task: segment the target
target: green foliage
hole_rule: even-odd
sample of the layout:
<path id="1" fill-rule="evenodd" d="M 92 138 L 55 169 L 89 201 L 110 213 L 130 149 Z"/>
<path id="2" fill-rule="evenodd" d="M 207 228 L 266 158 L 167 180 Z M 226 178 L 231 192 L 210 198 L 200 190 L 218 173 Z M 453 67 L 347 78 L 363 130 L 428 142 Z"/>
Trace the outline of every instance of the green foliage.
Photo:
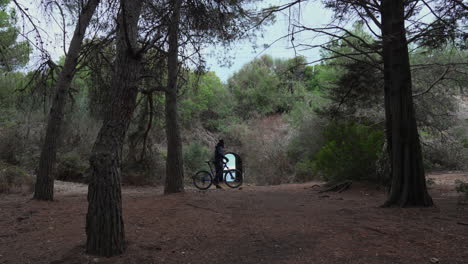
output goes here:
<path id="1" fill-rule="evenodd" d="M 206 165 L 205 161 L 210 160 L 211 156 L 212 156 L 208 147 L 204 145 L 199 141 L 194 141 L 184 147 L 184 165 L 188 174 L 191 175 L 197 171 L 202 169 L 206 169 L 207 165 Z"/>
<path id="2" fill-rule="evenodd" d="M 87 161 L 82 159 L 84 158 L 76 152 L 72 151 L 73 152 L 66 153 L 59 156 L 58 158 L 56 174 L 55 178 L 58 180 L 67 181 L 72 181 L 81 182 L 85 179 L 83 178 L 86 168 L 87 170 L 88 165 Z"/>
<path id="3" fill-rule="evenodd" d="M 190 72 L 189 75 L 189 81 L 185 88 L 186 90 L 182 100 L 180 102 L 180 113 L 182 124 L 186 127 L 190 127 L 196 121 L 200 121 L 203 126 L 210 131 L 219 131 L 222 125 L 224 119 L 232 114 L 232 100 L 229 93 L 219 78 L 214 72 L 208 72 L 200 75 Z"/>
<path id="4" fill-rule="evenodd" d="M 344 34 L 341 39 L 337 39 L 330 42 L 326 49 L 322 50 L 322 58 L 333 58 L 323 63 L 317 73 L 317 78 L 318 86 L 322 88 L 325 97 L 329 100 L 329 104 L 323 105 L 318 112 L 323 116 L 327 118 L 352 120 L 358 122 L 371 122 L 376 123 L 380 121 L 384 118 L 383 108 L 383 75 L 381 70 L 379 70 L 379 58 L 372 50 L 375 41 L 372 36 L 364 30 L 362 23 L 355 23 L 350 34 Z M 337 52 L 339 54 L 352 54 L 348 56 L 336 57 Z M 362 51 L 370 52 L 366 55 L 362 55 Z M 367 45 L 363 44 L 361 40 L 366 40 Z"/>
<path id="5" fill-rule="evenodd" d="M 468 148 L 468 138 L 466 138 L 462 140 L 462 143 L 464 148 Z"/>
<path id="6" fill-rule="evenodd" d="M 343 123 L 345 124 L 332 123 L 325 131 L 326 145 L 316 154 L 315 167 L 321 174 L 326 181 L 335 182 L 339 182 L 345 180 L 366 180 L 375 181 L 376 165 L 375 165 L 381 151 L 384 140 L 384 132 L 367 126 L 355 123 Z"/>
<path id="7" fill-rule="evenodd" d="M 318 174 L 331 181 L 346 179 L 374 179 L 378 154 L 382 154 L 383 131 L 361 124 L 379 124 L 384 120 L 381 79 L 381 74 L 366 63 L 366 58 L 359 54 L 362 64 L 343 57 L 330 60 L 318 65 L 308 66 L 304 58 L 279 59 L 263 56 L 248 63 L 224 84 L 213 72 L 196 73 L 186 68 L 180 82 L 179 113 L 184 143 L 185 170 L 190 174 L 200 169 L 206 169 L 205 160 L 212 158 L 212 150 L 206 146 L 220 136 L 226 140 L 228 149 L 241 154 L 248 172 L 246 180 L 258 184 L 276 184 L 295 181 L 303 182 L 315 179 Z M 71 103 L 67 104 L 61 141 L 58 158 L 58 179 L 81 179 L 87 167 L 87 161 L 105 109 L 111 99 L 107 96 L 112 74 L 112 61 L 116 54 L 112 44 L 88 56 L 87 64 L 76 74 L 72 84 Z M 25 93 L 18 93 L 34 73 L 6 72 L 2 60 L 0 67 L 0 160 L 30 169 L 36 166 L 42 144 L 46 112 L 50 109 L 53 81 L 48 79 L 42 83 L 35 80 Z M 439 134 L 452 134 L 451 126 L 456 122 L 446 114 L 457 112 L 452 94 L 462 94 L 467 82 L 462 73 L 467 71 L 461 65 L 466 59 L 466 52 L 420 50 L 411 56 L 413 64 L 429 63 L 435 65 L 454 61 L 444 80 L 426 95 L 414 97 L 424 145 L 425 160 L 430 168 L 451 168 L 467 162 L 459 158 L 460 148 L 468 148 L 467 130 L 460 130 L 457 136 L 448 140 L 457 144 L 458 149 L 449 144 L 434 143 Z M 167 157 L 164 129 L 164 93 L 154 93 L 150 101 L 139 93 L 139 101 L 123 152 L 122 177 L 124 183 L 138 185 L 156 183 L 164 174 L 164 162 Z M 165 60 L 145 64 L 144 76 L 159 76 L 157 81 L 148 77 L 142 80 L 140 90 L 150 90 L 166 84 Z M 444 74 L 444 69 L 414 67 L 415 93 L 425 91 L 435 78 Z M 352 53 L 353 49 L 343 40 L 331 42 L 329 48 L 345 53 Z M 153 117 L 146 144 L 145 159 L 141 158 L 143 137 L 148 126 L 150 107 L 152 101 Z M 374 44 L 374 40 L 357 25 L 352 32 Z M 16 69 L 25 63 L 21 54 L 15 60 L 7 59 L 8 65 Z M 330 119 L 355 122 L 328 125 Z M 358 45 L 358 41 L 350 36 L 345 36 L 346 40 Z M 0 0 L 0 6 L 5 7 L 6 0 Z M 324 57 L 331 56 L 325 51 L 321 51 Z M 9 27 L 0 22 L 0 29 Z M 9 16 L 10 27 L 14 20 Z M 51 72 L 44 71 L 43 76 Z"/>
<path id="8" fill-rule="evenodd" d="M 466 163 L 466 158 L 463 157 L 463 147 L 457 142 L 452 142 L 448 140 L 441 141 L 437 140 L 430 140 L 429 144 L 422 146 L 423 151 L 424 165 L 426 169 L 433 170 L 462 170 Z M 434 136 L 430 135 L 430 139 Z"/>
<path id="9" fill-rule="evenodd" d="M 468 183 L 466 183 L 460 180 L 456 180 L 455 182 L 456 186 L 456 190 L 459 194 L 460 193 L 464 194 L 467 199 L 468 197 Z"/>
<path id="10" fill-rule="evenodd" d="M 22 158 L 21 156 L 25 150 L 24 147 L 26 147 L 22 143 L 22 136 L 19 130 L 19 126 L 13 126 L 5 129 L 0 130 L 0 160 L 4 161 L 10 164 L 19 165 Z"/>
<path id="11" fill-rule="evenodd" d="M 425 67 L 421 69 L 415 68 L 412 72 L 415 109 L 419 128 L 423 129 L 438 138 L 440 131 L 446 131 L 457 124 L 457 120 L 456 115 L 448 114 L 458 112 L 458 102 L 455 96 L 463 92 L 463 87 L 467 87 L 468 81 L 464 73 L 468 68 L 462 64 L 468 60 L 468 52 L 464 51 L 458 51 L 452 47 L 448 47 L 444 50 L 431 50 L 419 49 L 412 53 L 410 58 L 412 64 L 427 64 L 436 66 Z M 441 76 L 445 76 L 441 80 L 434 85 L 436 79 Z M 455 65 L 449 68 L 439 65 L 451 64 Z M 432 85 L 432 89 L 427 90 Z"/>
<path id="12" fill-rule="evenodd" d="M 298 57 L 287 60 L 275 59 L 266 55 L 252 61 L 244 66 L 228 80 L 228 86 L 234 97 L 235 101 L 235 112 L 244 119 L 248 119 L 257 116 L 263 116 L 276 113 L 283 113 L 291 111 L 296 103 L 304 101 L 306 88 L 307 78 L 311 78 L 311 71 L 305 67 L 305 59 L 302 57 Z"/>
<path id="13" fill-rule="evenodd" d="M 31 192 L 33 188 L 34 178 L 24 170 L 19 167 L 0 162 L 0 193 L 8 193 L 13 192 L 18 190 Z"/>
<path id="14" fill-rule="evenodd" d="M 295 167 L 295 181 L 300 182 L 306 182 L 314 179 L 315 177 L 315 164 L 313 160 L 309 160 L 305 159 L 298 162 Z"/>
<path id="15" fill-rule="evenodd" d="M 310 113 L 307 115 L 302 116 L 302 120 L 299 125 L 290 141 L 287 149 L 288 153 L 288 156 L 291 160 L 296 162 L 295 169 L 296 174 L 294 179 L 297 181 L 304 182 L 315 178 L 316 173 L 313 162 L 317 154 L 325 144 L 324 132 L 325 126 L 325 121 Z"/>
<path id="16" fill-rule="evenodd" d="M 454 128 L 460 125 L 460 121 L 457 117 L 459 96 L 468 83 L 465 75 L 466 67 L 463 62 L 467 60 L 467 52 L 448 45 L 445 49 L 435 50 L 424 48 L 417 48 L 410 55 L 412 65 L 428 65 L 412 68 L 413 95 L 416 119 L 422 136 L 425 165 L 427 169 L 462 169 L 462 165 L 467 163 L 458 142 L 467 134 L 462 132 L 463 137 L 455 135 Z M 322 51 L 322 57 L 332 57 L 337 55 L 329 50 L 335 50 L 342 54 L 360 54 L 351 56 L 358 61 L 343 56 L 334 58 L 323 63 L 315 75 L 317 85 L 329 101 L 319 106 L 318 114 L 326 119 L 351 121 L 363 124 L 385 124 L 383 74 L 377 67 L 383 68 L 376 54 L 363 55 L 359 50 L 368 51 L 375 43 L 371 35 L 365 32 L 361 24 L 357 23 L 351 31 L 354 35 L 366 40 L 369 45 L 364 45 L 355 37 L 345 33 L 341 39 L 331 41 L 327 48 Z"/>
<path id="17" fill-rule="evenodd" d="M 23 73 L 15 72 L 7 73 L 0 74 L 0 125 L 7 127 L 13 125 L 15 120 L 17 111 L 18 89 L 22 89 L 26 82 L 26 78 Z"/>
<path id="18" fill-rule="evenodd" d="M 231 145 L 241 146 L 241 145 L 245 144 L 244 140 L 251 132 L 248 125 L 244 122 L 235 122 L 231 124 L 230 124 L 224 128 L 221 134 L 223 139 Z"/>
<path id="19" fill-rule="evenodd" d="M 12 71 L 16 69 L 25 65 L 29 60 L 29 55 L 31 52 L 31 47 L 27 41 L 17 42 L 17 38 L 19 34 L 19 30 L 15 27 L 16 21 L 16 14 L 14 10 L 7 10 L 10 0 L 1 0 L 0 5 L 0 72 L 8 71 Z"/>
<path id="20" fill-rule="evenodd" d="M 306 159 L 313 159 L 316 153 L 323 147 L 324 141 L 323 133 L 326 124 L 325 120 L 321 119 L 311 112 L 302 116 L 301 120 L 298 125 L 288 147 L 288 154 L 291 158 L 295 160 Z"/>
<path id="21" fill-rule="evenodd" d="M 313 66 L 307 66 L 304 68 L 304 72 L 305 86 L 307 91 L 313 91 L 319 89 L 319 81 L 317 77 L 318 75 L 317 73 L 319 72 L 321 65 L 317 65 Z"/>

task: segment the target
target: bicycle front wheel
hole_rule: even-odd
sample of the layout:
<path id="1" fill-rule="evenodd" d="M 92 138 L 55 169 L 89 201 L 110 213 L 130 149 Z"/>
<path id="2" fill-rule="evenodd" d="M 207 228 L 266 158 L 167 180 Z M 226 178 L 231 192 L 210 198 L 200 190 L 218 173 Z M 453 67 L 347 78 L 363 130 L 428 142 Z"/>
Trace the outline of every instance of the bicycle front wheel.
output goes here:
<path id="1" fill-rule="evenodd" d="M 210 173 L 206 171 L 199 171 L 193 176 L 192 177 L 194 186 L 197 188 L 201 190 L 206 190 L 211 187 L 213 179 L 211 173 Z"/>
<path id="2" fill-rule="evenodd" d="M 242 172 L 236 169 L 232 169 L 224 171 L 224 176 L 225 184 L 230 187 L 233 188 L 237 188 L 241 186 L 243 182 Z"/>

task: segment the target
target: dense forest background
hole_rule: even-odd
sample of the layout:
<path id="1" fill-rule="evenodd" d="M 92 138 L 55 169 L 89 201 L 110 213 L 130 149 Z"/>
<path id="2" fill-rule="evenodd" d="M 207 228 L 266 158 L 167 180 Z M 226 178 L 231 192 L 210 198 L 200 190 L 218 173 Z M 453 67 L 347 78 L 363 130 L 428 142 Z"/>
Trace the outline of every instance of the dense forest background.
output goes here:
<path id="1" fill-rule="evenodd" d="M 215 72 L 185 69 L 183 82 L 178 95 L 183 143 L 184 168 L 187 182 L 194 172 L 205 167 L 205 161 L 212 158 L 214 145 L 222 137 L 226 142 L 227 150 L 240 154 L 244 161 L 246 182 L 261 185 L 301 182 L 317 179 L 339 181 L 347 179 L 372 181 L 384 184 L 385 165 L 383 90 L 383 76 L 372 67 L 349 58 L 333 58 L 329 51 L 323 49 L 321 63 L 309 65 L 304 57 L 284 59 L 266 55 L 257 58 L 245 65 L 224 83 L 217 76 Z M 425 166 L 429 170 L 466 170 L 468 151 L 468 115 L 466 65 L 468 54 L 463 48 L 448 44 L 436 49 L 422 47 L 411 49 L 411 57 L 414 91 L 417 119 L 422 140 Z M 8 170 L 15 179 L 32 183 L 44 138 L 45 126 L 53 95 L 57 72 L 65 60 L 56 61 L 57 67 L 25 72 L 20 69 L 27 64 L 31 49 L 27 42 L 17 42 L 18 32 L 14 14 L 2 12 L 2 45 L 9 47 L 7 62 L 0 65 L 0 154 L 2 170 Z M 86 182 L 89 155 L 101 123 L 110 83 L 110 66 L 102 62 L 116 55 L 110 44 L 106 49 L 83 62 L 73 81 L 64 121 L 63 135 L 59 140 L 58 160 L 55 179 Z M 163 183 L 165 172 L 166 146 L 164 108 L 164 93 L 149 95 L 139 94 L 137 107 L 124 146 L 122 170 L 122 183 L 138 185 Z M 346 43 L 355 41 L 354 36 L 343 36 L 347 39 L 334 41 L 329 44 L 331 49 L 349 52 L 354 48 Z M 372 37 L 363 30 L 362 24 L 355 23 L 352 33 L 372 41 Z"/>
<path id="2" fill-rule="evenodd" d="M 321 0 L 322 9 L 332 11 L 331 21 L 321 25 L 309 25 L 300 12 L 305 0 L 294 0 L 263 8 L 258 7 L 259 0 L 208 1 L 188 0 L 157 1 L 153 0 L 45 0 L 38 3 L 42 18 L 33 17 L 32 3 L 24 4 L 17 0 L 0 0 L 0 192 L 34 191 L 33 200 L 54 201 L 54 180 L 83 182 L 87 184 L 86 253 L 108 257 L 125 253 L 126 247 L 121 185 L 164 185 L 164 195 L 184 192 L 195 171 L 205 168 L 205 161 L 213 158 L 214 144 L 224 138 L 227 150 L 235 152 L 243 158 L 243 172 L 235 172 L 237 180 L 256 185 L 269 185 L 316 180 L 325 181 L 335 188 L 351 181 L 370 182 L 383 187 L 388 197 L 382 207 L 432 207 L 434 203 L 427 187 L 434 183 L 426 178 L 426 171 L 468 169 L 468 63 L 466 22 L 468 6 L 459 0 Z M 289 59 L 268 55 L 268 48 L 224 81 L 207 68 L 205 48 L 218 47 L 219 60 L 226 59 L 221 49 L 235 49 L 237 43 L 262 37 L 262 31 L 282 13 L 287 13 L 288 29 L 287 37 L 291 50 L 320 50 L 320 59 L 314 61 L 297 53 Z M 53 60 L 46 46 L 59 44 L 43 37 L 53 23 L 61 26 L 63 57 Z M 304 32 L 313 33 L 325 40 L 322 44 L 294 37 Z M 457 191 L 467 193 L 467 183 L 456 182 Z"/>

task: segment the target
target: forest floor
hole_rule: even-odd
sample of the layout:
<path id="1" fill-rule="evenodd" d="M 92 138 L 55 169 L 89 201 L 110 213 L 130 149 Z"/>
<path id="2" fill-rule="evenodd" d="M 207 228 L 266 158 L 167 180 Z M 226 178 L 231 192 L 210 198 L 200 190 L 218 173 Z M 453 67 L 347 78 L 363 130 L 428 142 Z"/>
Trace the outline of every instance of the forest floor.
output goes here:
<path id="1" fill-rule="evenodd" d="M 248 186 L 238 189 L 199 191 L 189 188 L 185 193 L 163 196 L 161 188 L 143 188 L 127 187 L 123 188 L 123 208 L 128 249 L 124 255 L 111 258 L 99 258 L 84 254 L 85 234 L 85 219 L 87 207 L 86 194 L 87 189 L 85 185 L 57 182 L 55 202 L 30 201 L 30 195 L 13 194 L 0 196 L 0 263 L 224 263 L 306 263 L 343 264 L 347 263 L 380 264 L 408 263 L 413 264 L 433 263 L 468 264 L 468 226 L 460 223 L 468 223 L 468 205 L 453 190 L 454 179 L 468 180 L 468 173 L 431 174 L 435 182 L 430 191 L 437 207 L 422 209 L 378 208 L 385 200 L 384 192 L 368 185 L 354 183 L 348 191 L 341 193 L 319 193 L 317 188 L 311 186 L 317 183 L 293 184 L 266 187 Z"/>

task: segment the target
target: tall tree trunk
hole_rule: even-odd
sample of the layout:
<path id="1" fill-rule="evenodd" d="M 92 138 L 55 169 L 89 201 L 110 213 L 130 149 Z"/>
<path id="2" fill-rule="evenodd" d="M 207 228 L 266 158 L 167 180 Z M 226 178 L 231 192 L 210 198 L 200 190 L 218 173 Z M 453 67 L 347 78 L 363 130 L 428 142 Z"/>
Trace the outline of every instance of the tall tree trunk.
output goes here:
<path id="1" fill-rule="evenodd" d="M 166 124 L 167 146 L 166 177 L 164 193 L 175 193 L 184 191 L 184 178 L 183 167 L 182 146 L 178 118 L 177 94 L 178 88 L 177 84 L 178 72 L 178 36 L 180 17 L 181 0 L 174 0 L 172 7 L 173 11 L 169 28 L 169 39 L 168 62 L 168 86 L 166 92 L 166 101 L 165 105 L 166 111 Z"/>
<path id="2" fill-rule="evenodd" d="M 100 0 L 89 0 L 87 4 L 82 10 L 75 28 L 73 36 L 69 46 L 68 53 L 65 59 L 65 63 L 55 87 L 56 94 L 53 100 L 49 116 L 45 139 L 42 149 L 37 173 L 37 177 L 33 199 L 40 200 L 53 200 L 54 183 L 53 172 L 56 160 L 56 155 L 58 144 L 58 140 L 61 135 L 61 128 L 63 121 L 66 98 L 72 81 L 75 74 L 83 39 L 87 28 Z"/>
<path id="3" fill-rule="evenodd" d="M 383 206 L 398 206 L 402 207 L 417 206 L 432 206 L 433 202 L 427 191 L 420 143 L 413 104 L 412 93 L 412 83 L 407 41 L 404 21 L 404 0 L 382 0 L 382 15 L 385 91 L 385 103 L 387 131 L 387 135 L 391 164 L 392 174 L 391 187 L 388 199 Z"/>
<path id="4" fill-rule="evenodd" d="M 142 0 L 121 0 L 121 12 L 118 19 L 117 44 L 117 57 L 115 63 L 111 92 L 112 101 L 104 117 L 103 123 L 93 148 L 90 159 L 91 173 L 91 178 L 88 190 L 88 210 L 86 220 L 87 243 L 86 248 L 87 253 L 102 256 L 111 256 L 120 254 L 125 251 L 125 237 L 122 211 L 121 190 L 121 168 L 122 150 L 126 133 L 136 106 L 136 99 L 138 91 L 138 82 L 141 66 L 141 54 L 137 52 L 138 22 L 142 5 Z"/>

